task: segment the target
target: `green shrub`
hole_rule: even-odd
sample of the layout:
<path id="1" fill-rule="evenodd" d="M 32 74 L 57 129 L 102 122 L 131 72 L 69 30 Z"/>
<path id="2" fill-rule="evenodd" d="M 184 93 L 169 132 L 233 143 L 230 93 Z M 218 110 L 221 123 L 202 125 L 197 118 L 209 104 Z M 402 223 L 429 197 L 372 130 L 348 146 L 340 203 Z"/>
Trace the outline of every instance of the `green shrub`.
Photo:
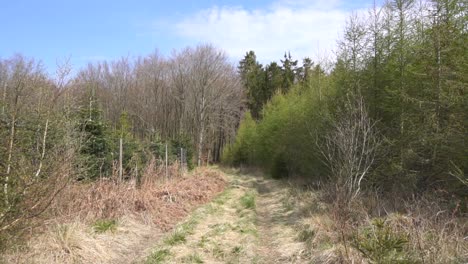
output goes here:
<path id="1" fill-rule="evenodd" d="M 369 259 L 373 263 L 381 264 L 400 263 L 416 263 L 411 258 L 405 247 L 408 242 L 408 235 L 393 231 L 389 225 L 383 219 L 377 218 L 372 221 L 371 225 L 364 228 L 361 231 L 354 235 L 351 245 L 361 252 L 364 257 Z"/>
<path id="2" fill-rule="evenodd" d="M 245 195 L 241 197 L 240 201 L 242 206 L 247 209 L 254 209 L 256 205 L 255 198 L 255 194 L 250 192 L 248 193 L 245 194 Z"/>
<path id="3" fill-rule="evenodd" d="M 286 160 L 285 155 L 281 153 L 282 154 L 279 154 L 274 158 L 272 166 L 270 172 L 272 177 L 275 179 L 287 178 L 289 175 L 288 163 Z"/>
<path id="4" fill-rule="evenodd" d="M 250 112 L 246 112 L 238 130 L 235 142 L 224 149 L 222 159 L 223 163 L 236 166 L 243 165 L 253 165 L 254 155 L 256 147 L 256 124 L 251 115 Z"/>
<path id="5" fill-rule="evenodd" d="M 81 133 L 83 140 L 82 146 L 80 149 L 79 163 L 84 171 L 84 175 L 80 175 L 80 178 L 95 179 L 101 176 L 110 176 L 112 165 L 112 134 L 109 129 L 107 123 L 102 119 L 100 110 L 94 104 L 92 109 L 88 109 L 84 107 L 79 111 L 78 129 Z"/>

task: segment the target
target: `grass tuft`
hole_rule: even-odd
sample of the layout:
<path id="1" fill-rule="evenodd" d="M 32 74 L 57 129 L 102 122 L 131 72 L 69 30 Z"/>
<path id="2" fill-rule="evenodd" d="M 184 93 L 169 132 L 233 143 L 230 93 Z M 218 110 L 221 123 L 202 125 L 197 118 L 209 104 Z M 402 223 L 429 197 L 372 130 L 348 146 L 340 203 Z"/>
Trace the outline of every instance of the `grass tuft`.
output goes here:
<path id="1" fill-rule="evenodd" d="M 204 262 L 200 256 L 196 253 L 195 253 L 193 254 L 192 254 L 184 258 L 184 262 L 191 263 L 197 263 L 199 264 L 204 263 Z"/>
<path id="2" fill-rule="evenodd" d="M 186 240 L 187 232 L 184 230 L 180 228 L 178 228 L 174 230 L 171 235 L 164 240 L 164 243 L 171 246 L 186 242 Z"/>
<path id="3" fill-rule="evenodd" d="M 315 231 L 311 229 L 309 225 L 305 225 L 301 231 L 300 231 L 298 235 L 297 240 L 301 242 L 308 242 L 312 241 L 312 240 L 315 236 Z"/>
<path id="4" fill-rule="evenodd" d="M 99 233 L 104 233 L 108 231 L 113 232 L 115 232 L 117 228 L 117 221 L 113 219 L 99 219 L 93 224 L 93 228 L 94 232 Z"/>
<path id="5" fill-rule="evenodd" d="M 247 209 L 255 209 L 256 204 L 255 199 L 256 198 L 254 193 L 253 192 L 249 192 L 240 198 L 240 202 L 243 207 Z"/>
<path id="6" fill-rule="evenodd" d="M 158 264 L 164 262 L 170 254 L 170 251 L 167 249 L 160 249 L 162 250 L 157 250 L 152 253 L 148 258 L 145 263 L 148 264 Z"/>

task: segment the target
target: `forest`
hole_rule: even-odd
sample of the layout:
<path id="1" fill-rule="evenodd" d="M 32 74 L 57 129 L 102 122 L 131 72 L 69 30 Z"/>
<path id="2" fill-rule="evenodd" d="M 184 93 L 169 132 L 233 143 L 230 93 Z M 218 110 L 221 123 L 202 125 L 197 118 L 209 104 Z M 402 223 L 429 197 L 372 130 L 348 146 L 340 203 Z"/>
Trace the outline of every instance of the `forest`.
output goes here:
<path id="1" fill-rule="evenodd" d="M 350 190 L 357 191 L 365 186 L 385 192 L 395 190 L 400 195 L 411 195 L 429 190 L 444 189 L 461 197 L 466 196 L 466 175 L 467 155 L 465 142 L 466 106 L 467 51 L 466 46 L 466 5 L 456 1 L 438 1 L 428 4 L 418 4 L 412 1 L 394 1 L 382 9 L 373 8 L 366 16 L 354 15 L 349 18 L 343 36 L 338 45 L 336 62 L 313 62 L 308 58 L 303 59 L 301 66 L 287 53 L 279 65 L 273 62 L 264 66 L 259 63 L 253 51 L 249 52 L 239 64 L 239 70 L 246 92 L 248 109 L 241 122 L 235 142 L 224 150 L 224 162 L 231 164 L 260 166 L 276 177 L 298 176 L 318 180 L 328 179 L 349 185 Z"/>
<path id="2" fill-rule="evenodd" d="M 468 150 L 466 146 L 468 55 L 468 23 L 466 2 L 458 0 L 412 1 L 408 0 L 391 0 L 381 7 L 375 6 L 364 13 L 356 13 L 348 18 L 333 58 L 314 61 L 310 58 L 294 59 L 294 50 L 287 51 L 275 61 L 262 65 L 254 50 L 249 52 L 235 65 L 223 50 L 210 44 L 202 44 L 175 51 L 168 57 L 157 52 L 144 56 L 92 63 L 74 73 L 67 60 L 60 64 L 55 75 L 47 74 L 40 61 L 17 54 L 0 60 L 0 250 L 7 250 L 24 237 L 46 215 L 53 215 L 52 210 L 71 186 L 101 183 L 106 179 L 143 186 L 150 167 L 165 168 L 167 178 L 169 169 L 183 167 L 188 170 L 213 164 L 250 170 L 260 170 L 274 179 L 301 182 L 301 186 L 323 191 L 324 199 L 332 204 L 334 219 L 343 230 L 360 227 L 362 220 L 353 219 L 353 212 L 364 207 L 371 218 L 390 208 L 403 214 L 435 215 L 432 225 L 434 234 L 457 234 L 459 243 L 466 243 L 466 215 L 468 211 Z M 424 258 L 424 250 L 415 247 L 423 256 L 398 255 L 403 243 L 389 234 L 389 254 L 354 238 L 353 246 L 373 263 L 443 263 Z M 348 231 L 342 231 L 344 244 L 349 258 L 346 239 Z M 468 258 L 466 250 L 458 259 L 461 263 Z M 457 223 L 440 229 L 444 222 Z M 407 204 L 419 205 L 418 212 Z M 368 205 L 372 201 L 379 205 Z"/>

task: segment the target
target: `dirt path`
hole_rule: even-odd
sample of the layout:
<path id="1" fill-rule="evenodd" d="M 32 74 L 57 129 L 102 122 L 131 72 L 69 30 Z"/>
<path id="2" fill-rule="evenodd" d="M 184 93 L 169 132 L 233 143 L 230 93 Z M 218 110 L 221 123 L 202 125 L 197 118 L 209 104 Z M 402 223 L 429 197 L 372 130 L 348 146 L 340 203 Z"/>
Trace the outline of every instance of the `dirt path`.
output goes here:
<path id="1" fill-rule="evenodd" d="M 191 217 L 182 223 L 155 248 L 145 263 L 308 263 L 303 259 L 305 246 L 304 242 L 298 241 L 297 220 L 292 207 L 288 202 L 288 187 L 279 181 L 235 173 L 225 174 L 230 183 L 229 188 L 212 202 L 196 210 Z"/>
<path id="2" fill-rule="evenodd" d="M 296 220 L 292 210 L 286 205 L 287 193 L 287 189 L 280 182 L 269 179 L 257 179 L 256 185 L 258 193 L 257 214 L 257 221 L 260 237 L 260 242 L 258 246 L 258 255 L 261 263 L 300 263 L 300 255 L 303 251 L 304 247 L 303 243 L 297 241 L 297 231 L 294 229 Z"/>

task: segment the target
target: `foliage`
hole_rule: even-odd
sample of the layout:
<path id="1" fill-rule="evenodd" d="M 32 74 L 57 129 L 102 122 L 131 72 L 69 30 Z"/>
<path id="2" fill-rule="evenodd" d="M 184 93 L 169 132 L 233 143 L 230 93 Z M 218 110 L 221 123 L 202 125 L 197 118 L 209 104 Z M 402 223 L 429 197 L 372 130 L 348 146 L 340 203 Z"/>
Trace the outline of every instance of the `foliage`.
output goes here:
<path id="1" fill-rule="evenodd" d="M 254 209 L 256 204 L 255 200 L 256 198 L 254 193 L 247 193 L 241 197 L 240 202 L 243 207 L 247 209 Z"/>
<path id="2" fill-rule="evenodd" d="M 181 149 L 183 149 L 188 168 L 190 170 L 194 168 L 194 145 L 190 137 L 186 135 L 178 135 L 177 137 L 172 139 L 168 141 L 163 140 L 160 136 L 156 136 L 149 145 L 149 149 L 152 154 L 153 155 L 161 160 L 165 159 L 166 144 L 167 142 L 168 160 L 171 163 L 181 159 Z"/>
<path id="3" fill-rule="evenodd" d="M 294 85 L 287 94 L 277 93 L 265 106 L 263 110 L 263 118 L 256 123 L 247 112 L 240 125 L 236 139 L 224 152 L 223 161 L 229 164 L 239 165 L 239 164 L 259 166 L 270 172 L 273 176 L 278 178 L 296 174 L 310 175 L 316 177 L 322 177 L 326 169 L 321 159 L 320 153 L 317 147 L 317 135 L 325 125 L 329 115 L 327 101 L 318 96 L 320 90 L 311 82 Z M 321 84 L 326 86 L 326 81 Z M 331 93 L 330 89 L 325 93 Z"/>
<path id="4" fill-rule="evenodd" d="M 383 264 L 386 263 L 415 263 L 411 258 L 404 246 L 408 243 L 408 239 L 407 235 L 392 231 L 391 227 L 382 219 L 377 218 L 373 220 L 370 226 L 366 227 L 354 236 L 352 245 L 362 253 L 364 257 L 368 258 L 373 263 Z"/>
<path id="5" fill-rule="evenodd" d="M 465 126 L 466 114 L 466 59 L 468 50 L 464 44 L 467 40 L 466 21 L 467 6 L 461 1 L 436 0 L 427 2 L 394 0 L 370 10 L 367 15 L 353 15 L 348 19 L 333 68 L 325 70 L 326 63 L 315 64 L 309 59 L 305 58 L 301 67 L 286 53 L 280 67 L 273 62 L 264 67 L 258 63 L 254 51 L 249 52 L 241 62 L 239 68 L 254 123 L 246 116 L 240 125 L 236 139 L 225 151 L 225 162 L 236 165 L 243 164 L 261 167 L 276 177 L 299 175 L 316 181 L 335 174 L 320 155 L 320 148 L 330 137 L 343 120 L 343 110 L 352 113 L 353 109 L 346 109 L 350 98 L 361 96 L 367 117 L 374 131 L 378 131 L 380 148 L 371 147 L 370 155 L 355 154 L 346 166 L 348 176 L 355 177 L 357 172 L 354 168 L 363 167 L 366 175 L 362 179 L 362 189 L 377 188 L 386 194 L 397 190 L 406 197 L 425 190 L 443 189 L 463 200 L 466 195 L 466 188 L 459 176 L 466 168 Z M 350 139 L 349 146 L 355 143 L 354 139 L 367 139 L 362 129 L 352 139 L 343 135 L 342 144 Z M 372 162 L 362 167 L 361 159 L 371 158 Z M 352 128 L 355 121 L 350 120 L 348 128 Z"/>
<path id="6" fill-rule="evenodd" d="M 251 115 L 250 112 L 246 112 L 243 119 L 240 124 L 237 134 L 236 140 L 234 144 L 224 149 L 223 157 L 222 158 L 223 162 L 237 166 L 244 164 L 251 164 L 255 156 L 254 154 L 255 148 L 256 124 Z"/>
<path id="7" fill-rule="evenodd" d="M 189 170 L 193 169 L 195 165 L 194 160 L 194 145 L 190 137 L 190 136 L 182 134 L 171 140 L 171 152 L 172 156 L 176 157 L 181 160 L 181 149 L 183 149 L 188 168 Z"/>
<path id="8" fill-rule="evenodd" d="M 275 157 L 272 162 L 272 165 L 270 171 L 271 176 L 275 179 L 286 178 L 290 175 L 289 174 L 288 163 L 284 154 L 280 153 L 275 156 Z"/>
<path id="9" fill-rule="evenodd" d="M 116 159 L 119 157 L 120 139 L 122 139 L 122 148 L 123 152 L 122 159 L 124 174 L 130 175 L 132 170 L 135 170 L 135 167 L 139 168 L 143 167 L 141 163 L 143 152 L 143 148 L 140 143 L 138 139 L 133 136 L 128 114 L 125 111 L 121 114 L 118 125 L 115 131 L 114 130 L 112 141 L 114 142 L 113 147 L 113 155 Z"/>
<path id="10" fill-rule="evenodd" d="M 68 181 L 79 173 L 72 162 L 76 160 L 76 151 L 79 147 L 76 125 L 70 114 L 72 107 L 66 108 L 59 104 L 61 94 L 58 89 L 60 81 L 49 79 L 39 63 L 18 54 L 8 59 L 0 59 L 0 85 L 3 89 L 0 101 L 0 181 L 2 188 L 0 195 L 0 250 L 10 243 L 14 243 L 16 239 L 24 233 L 31 221 L 46 210 L 57 193 L 65 187 Z"/>
<path id="11" fill-rule="evenodd" d="M 293 60 L 290 52 L 284 54 L 284 58 L 281 61 L 281 65 L 275 62 L 271 62 L 269 65 L 264 66 L 258 62 L 254 51 L 249 51 L 239 63 L 239 70 L 240 76 L 247 94 L 247 105 L 253 118 L 256 120 L 262 119 L 262 109 L 276 93 L 287 93 L 294 85 L 297 79 L 304 81 L 309 79 L 305 77 L 309 72 L 311 64 L 310 60 L 306 60 L 305 67 L 300 67 L 297 60 Z"/>
<path id="12" fill-rule="evenodd" d="M 85 172 L 83 176 L 89 179 L 95 179 L 101 176 L 110 177 L 112 165 L 112 136 L 97 106 L 91 102 L 91 107 L 89 108 L 85 106 L 80 110 L 79 117 L 80 120 L 78 126 L 79 131 L 83 134 L 83 142 L 80 151 L 82 163 Z"/>

